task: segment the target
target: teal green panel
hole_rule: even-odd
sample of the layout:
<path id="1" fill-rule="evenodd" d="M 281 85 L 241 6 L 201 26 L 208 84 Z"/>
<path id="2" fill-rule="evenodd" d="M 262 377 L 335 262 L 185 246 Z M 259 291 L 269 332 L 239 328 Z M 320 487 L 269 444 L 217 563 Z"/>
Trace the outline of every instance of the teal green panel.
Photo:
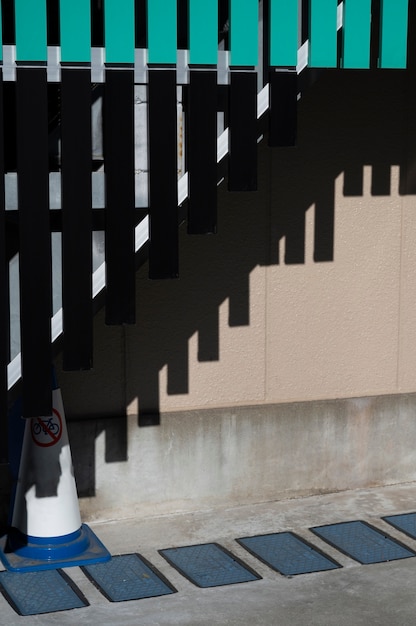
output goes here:
<path id="1" fill-rule="evenodd" d="M 309 42 L 309 66 L 314 67 L 337 67 L 337 0 L 310 0 L 310 19 Z"/>
<path id="2" fill-rule="evenodd" d="M 177 60 L 177 4 L 176 0 L 147 0 L 147 22 L 148 44 L 148 62 L 156 64 L 175 64 Z"/>
<path id="3" fill-rule="evenodd" d="M 40 61 L 45 62 L 47 59 L 47 32 L 46 9 L 46 0 L 15 0 L 15 18 L 16 40 L 16 61 Z"/>
<path id="4" fill-rule="evenodd" d="M 381 0 L 381 26 L 380 49 L 379 65 L 383 68 L 405 68 L 407 63 L 407 40 L 408 18 L 408 0 Z"/>
<path id="5" fill-rule="evenodd" d="M 60 30 L 61 52 L 61 61 L 66 62 L 89 62 L 91 59 L 91 25 L 90 0 L 60 0 Z"/>
<path id="6" fill-rule="evenodd" d="M 134 0 L 104 0 L 105 41 L 105 63 L 134 63 L 135 37 L 135 23 Z"/>
<path id="7" fill-rule="evenodd" d="M 189 30 L 190 52 L 190 63 L 201 65 L 216 65 L 218 56 L 218 4 L 217 0 L 189 0 Z"/>
<path id="8" fill-rule="evenodd" d="M 298 0 L 271 0 L 270 13 L 270 66 L 297 66 L 298 37 Z"/>
<path id="9" fill-rule="evenodd" d="M 230 31 L 230 64 L 238 66 L 255 66 L 258 62 L 258 35 L 259 7 L 258 0 L 231 0 Z"/>
<path id="10" fill-rule="evenodd" d="M 343 31 L 343 42 L 342 65 L 345 68 L 366 69 L 370 67 L 370 45 L 371 23 L 371 0 L 344 0 Z"/>

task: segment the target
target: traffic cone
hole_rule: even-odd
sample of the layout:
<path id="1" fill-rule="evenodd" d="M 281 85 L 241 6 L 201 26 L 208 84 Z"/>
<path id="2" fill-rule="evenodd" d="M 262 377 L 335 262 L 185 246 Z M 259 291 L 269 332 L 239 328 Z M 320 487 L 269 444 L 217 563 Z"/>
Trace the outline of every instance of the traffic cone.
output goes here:
<path id="1" fill-rule="evenodd" d="M 76 566 L 108 561 L 111 557 L 110 553 L 87 525 L 81 523 L 76 486 L 61 394 L 60 389 L 54 383 L 53 396 L 53 412 L 51 416 L 26 419 L 17 486 L 15 494 L 11 527 L 8 535 L 0 539 L 0 558 L 7 570 L 14 571 L 36 571 L 63 567 Z"/>

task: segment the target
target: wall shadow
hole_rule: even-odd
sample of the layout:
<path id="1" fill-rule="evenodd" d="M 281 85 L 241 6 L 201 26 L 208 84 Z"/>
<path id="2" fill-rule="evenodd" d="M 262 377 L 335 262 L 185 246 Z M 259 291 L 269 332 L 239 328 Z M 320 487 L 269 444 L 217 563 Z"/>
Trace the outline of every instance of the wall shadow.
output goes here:
<path id="1" fill-rule="evenodd" d="M 360 198 L 364 191 L 364 167 L 371 167 L 371 195 L 388 197 L 391 193 L 391 166 L 400 167 L 400 193 L 416 193 L 416 159 L 414 153 L 416 126 L 413 113 L 416 100 L 414 70 L 388 72 L 374 70 L 358 71 L 334 70 L 325 72 L 309 91 L 304 93 L 299 104 L 298 146 L 294 148 L 268 148 L 265 139 L 259 146 L 259 188 L 257 192 L 244 193 L 226 192 L 226 180 L 218 189 L 219 210 L 218 234 L 212 237 L 188 236 L 184 228 L 180 228 L 180 279 L 175 281 L 148 281 L 146 264 L 139 271 L 137 277 L 137 322 L 135 327 L 106 328 L 101 313 L 97 316 L 95 326 L 95 369 L 91 372 L 60 374 L 80 496 L 93 496 L 95 492 L 95 440 L 105 430 L 105 462 L 128 462 L 127 406 L 138 402 L 138 424 L 141 428 L 160 424 L 160 371 L 167 367 L 167 395 L 183 395 L 189 392 L 189 339 L 197 333 L 197 356 L 199 363 L 221 360 L 219 329 L 220 306 L 228 299 L 228 325 L 233 327 L 250 325 L 250 273 L 258 266 L 305 264 L 305 213 L 315 205 L 313 262 L 330 263 L 337 259 L 334 241 L 335 215 L 335 181 L 343 174 L 343 195 Z M 279 242 L 284 239 L 284 257 L 279 254 Z"/>

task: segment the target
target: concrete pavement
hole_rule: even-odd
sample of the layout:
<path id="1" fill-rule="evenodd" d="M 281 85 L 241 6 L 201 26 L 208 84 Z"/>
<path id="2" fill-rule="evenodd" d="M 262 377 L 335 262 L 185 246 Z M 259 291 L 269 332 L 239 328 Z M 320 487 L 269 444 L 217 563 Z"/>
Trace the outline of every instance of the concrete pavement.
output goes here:
<path id="1" fill-rule="evenodd" d="M 103 521 L 89 524 L 113 554 L 140 553 L 162 572 L 179 592 L 171 595 L 128 602 L 111 603 L 90 583 L 79 568 L 67 568 L 67 573 L 88 599 L 90 606 L 80 609 L 26 617 L 18 616 L 4 598 L 0 597 L 0 625 L 11 626 L 24 623 L 45 625 L 56 624 L 162 626 L 210 626 L 214 624 L 268 626 L 280 625 L 337 626 L 379 625 L 408 626 L 416 623 L 416 558 L 412 558 L 373 565 L 362 565 L 329 546 L 310 532 L 311 526 L 361 519 L 387 532 L 415 551 L 416 542 L 383 521 L 382 516 L 416 511 L 416 483 L 395 486 L 315 496 L 300 499 L 159 517 L 118 521 Z M 205 589 L 197 588 L 168 564 L 158 553 L 158 549 L 216 541 L 238 556 L 262 576 L 261 581 Z M 267 567 L 235 542 L 236 537 L 292 530 L 337 560 L 344 567 L 333 571 L 285 577 Z"/>

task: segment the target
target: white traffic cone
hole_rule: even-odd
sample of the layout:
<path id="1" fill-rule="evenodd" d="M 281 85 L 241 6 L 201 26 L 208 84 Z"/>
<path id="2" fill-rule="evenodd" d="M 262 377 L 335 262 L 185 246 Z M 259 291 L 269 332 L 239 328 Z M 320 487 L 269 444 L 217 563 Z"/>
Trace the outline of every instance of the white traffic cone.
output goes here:
<path id="1" fill-rule="evenodd" d="M 0 558 L 6 568 L 12 571 L 33 571 L 88 564 L 109 561 L 111 555 L 87 525 L 81 523 L 76 486 L 60 388 L 53 389 L 53 412 L 51 416 L 33 418 L 26 421 L 21 458 L 10 533 L 0 543 Z"/>

